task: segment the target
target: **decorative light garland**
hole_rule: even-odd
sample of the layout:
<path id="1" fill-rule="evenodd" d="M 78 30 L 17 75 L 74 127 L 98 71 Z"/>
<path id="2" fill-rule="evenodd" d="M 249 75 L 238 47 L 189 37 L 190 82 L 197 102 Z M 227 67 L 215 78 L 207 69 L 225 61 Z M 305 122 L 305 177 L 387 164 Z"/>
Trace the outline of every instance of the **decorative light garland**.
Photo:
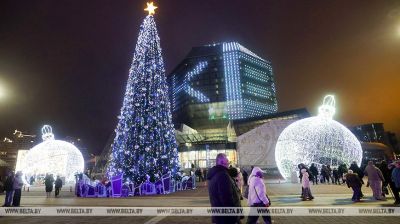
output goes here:
<path id="1" fill-rule="evenodd" d="M 294 171 L 296 172 L 298 164 L 302 163 L 309 166 L 314 162 L 317 166 L 326 165 L 337 166 L 343 163 L 349 165 L 354 161 L 361 166 L 362 154 L 362 150 L 360 142 L 357 139 L 347 128 L 332 118 L 335 113 L 335 101 L 333 95 L 327 95 L 323 101 L 323 105 L 319 107 L 319 115 L 312 117 L 299 120 L 293 123 L 283 130 L 278 139 L 275 151 L 275 157 L 278 168 L 284 178 L 289 179 Z"/>
<path id="2" fill-rule="evenodd" d="M 152 181 L 156 180 L 162 175 L 168 173 L 175 175 L 178 171 L 179 167 L 178 154 L 168 95 L 168 90 L 166 82 L 164 65 L 161 53 L 160 41 L 153 16 L 154 12 L 154 6 L 148 4 L 149 15 L 144 20 L 141 26 L 130 70 L 123 104 L 116 129 L 115 128 L 116 135 L 112 147 L 112 152 L 107 171 L 108 176 L 123 174 L 124 179 L 139 184 L 146 180 L 146 176 L 149 175 Z"/>
<path id="3" fill-rule="evenodd" d="M 75 181 L 75 174 L 84 172 L 84 160 L 81 152 L 73 144 L 59 140 L 55 140 L 51 127 L 48 125 L 44 125 L 42 129 L 42 136 L 43 142 L 30 149 L 25 158 L 21 167 L 26 181 L 31 177 L 40 178 L 44 177 L 47 173 L 55 176 L 58 175 L 62 178 L 65 178 L 66 183 Z"/>

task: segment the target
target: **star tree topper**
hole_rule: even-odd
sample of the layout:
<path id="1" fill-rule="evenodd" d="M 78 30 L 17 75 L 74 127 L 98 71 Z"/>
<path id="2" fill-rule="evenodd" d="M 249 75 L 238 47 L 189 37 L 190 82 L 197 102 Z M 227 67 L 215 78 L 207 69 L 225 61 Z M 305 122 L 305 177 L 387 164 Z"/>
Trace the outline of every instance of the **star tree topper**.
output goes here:
<path id="1" fill-rule="evenodd" d="M 153 5 L 155 3 L 151 2 L 149 3 L 147 3 L 147 8 L 146 8 L 143 10 L 148 11 L 149 15 L 154 15 L 155 13 L 155 9 L 157 8 L 159 8 Z"/>

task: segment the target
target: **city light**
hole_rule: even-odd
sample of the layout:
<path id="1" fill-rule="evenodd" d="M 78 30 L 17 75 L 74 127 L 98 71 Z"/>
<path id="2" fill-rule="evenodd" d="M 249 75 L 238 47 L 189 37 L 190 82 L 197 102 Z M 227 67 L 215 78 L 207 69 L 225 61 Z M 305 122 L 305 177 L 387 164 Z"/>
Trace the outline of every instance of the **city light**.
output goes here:
<path id="1" fill-rule="evenodd" d="M 5 98 L 6 94 L 6 92 L 4 87 L 0 82 L 0 99 L 1 99 Z"/>
<path id="2" fill-rule="evenodd" d="M 148 11 L 149 15 L 154 15 L 155 13 L 155 9 L 157 8 L 159 8 L 153 5 L 155 3 L 151 2 L 149 3 L 147 3 L 147 8 L 146 8 L 143 10 Z"/>

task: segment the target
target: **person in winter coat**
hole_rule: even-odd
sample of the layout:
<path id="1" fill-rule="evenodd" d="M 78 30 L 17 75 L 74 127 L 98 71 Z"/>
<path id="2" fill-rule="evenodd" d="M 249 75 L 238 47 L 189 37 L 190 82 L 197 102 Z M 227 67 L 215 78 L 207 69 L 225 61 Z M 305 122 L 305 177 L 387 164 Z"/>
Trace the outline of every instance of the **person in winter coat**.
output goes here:
<path id="1" fill-rule="evenodd" d="M 393 185 L 393 187 L 391 184 L 392 191 L 394 195 L 396 200 L 394 204 L 396 205 L 400 204 L 400 199 L 399 195 L 400 189 L 400 161 L 398 161 L 394 164 L 395 166 L 395 168 L 393 168 L 391 178 Z"/>
<path id="2" fill-rule="evenodd" d="M 270 205 L 270 201 L 266 193 L 266 188 L 263 179 L 263 174 L 262 170 L 258 167 L 254 167 L 248 181 L 249 190 L 248 199 L 248 205 L 251 207 L 269 207 Z M 249 216 L 247 222 L 249 224 L 256 224 L 259 217 L 257 216 Z M 271 224 L 271 217 L 268 215 L 264 215 L 263 219 L 266 224 Z"/>
<path id="3" fill-rule="evenodd" d="M 371 188 L 373 192 L 373 197 L 377 200 L 383 200 L 384 198 L 382 195 L 382 182 L 386 181 L 385 180 L 381 171 L 375 166 L 374 165 L 372 161 L 369 161 L 368 164 L 365 169 L 364 172 L 365 175 L 368 176 L 368 181 Z"/>
<path id="4" fill-rule="evenodd" d="M 242 171 L 243 181 L 243 185 L 247 185 L 248 179 L 248 174 L 244 168 L 242 166 L 241 173 Z"/>
<path id="5" fill-rule="evenodd" d="M 302 175 L 301 171 L 302 169 L 306 169 L 306 171 L 307 171 L 309 175 L 309 179 L 312 180 L 313 176 L 312 178 L 312 174 L 311 176 L 308 168 L 305 164 L 301 163 L 299 165 L 298 163 L 298 168 L 300 172 L 299 173 L 299 178 L 301 183 L 302 179 Z"/>
<path id="6" fill-rule="evenodd" d="M 329 184 L 329 180 L 330 174 L 329 176 L 329 171 L 326 166 L 327 165 L 322 165 L 321 172 L 322 179 L 321 179 L 322 181 L 320 182 L 324 183 L 325 183 L 325 182 Z"/>
<path id="7" fill-rule="evenodd" d="M 355 202 L 359 202 L 361 197 L 361 188 L 362 184 L 360 178 L 359 179 L 358 174 L 355 173 L 354 174 L 352 170 L 348 170 L 348 172 L 346 175 L 346 181 L 347 185 L 349 188 L 351 187 L 353 191 L 352 201 Z"/>
<path id="8" fill-rule="evenodd" d="M 331 169 L 330 165 L 328 165 L 326 166 L 327 172 L 327 173 L 329 177 L 331 179 L 332 185 L 334 183 L 334 179 L 332 173 L 332 167 Z M 329 181 L 328 179 L 328 183 L 329 185 Z"/>
<path id="9" fill-rule="evenodd" d="M 317 184 L 318 186 L 318 169 L 313 162 L 310 167 L 310 172 L 313 177 L 313 184 Z"/>
<path id="10" fill-rule="evenodd" d="M 216 156 L 216 166 L 212 167 L 207 173 L 208 188 L 211 207 L 240 207 L 241 205 L 240 198 L 237 192 L 234 181 L 230 176 L 228 172 L 229 161 L 226 155 L 221 153 Z M 222 224 L 231 224 L 240 223 L 240 216 L 213 216 L 212 219 L 213 223 Z"/>
<path id="11" fill-rule="evenodd" d="M 20 171 L 18 171 L 15 176 L 13 184 L 13 188 L 14 192 L 12 204 L 13 206 L 18 207 L 20 206 L 20 204 L 22 189 L 23 185 L 22 174 Z"/>
<path id="12" fill-rule="evenodd" d="M 363 177 L 364 177 L 364 173 L 360 167 L 358 166 L 356 161 L 353 161 L 349 168 L 350 169 L 354 172 L 352 173 L 357 173 L 362 183 L 363 184 L 364 184 Z"/>
<path id="13" fill-rule="evenodd" d="M 302 200 L 304 201 L 308 199 L 311 200 L 315 199 L 314 198 L 312 195 L 310 188 L 309 174 L 308 173 L 306 169 L 302 169 L 301 171 L 302 175 Z"/>
<path id="14" fill-rule="evenodd" d="M 241 190 L 239 186 L 238 178 L 239 176 L 239 169 L 235 167 L 230 167 L 228 170 L 228 172 L 231 177 L 234 181 L 234 184 L 237 192 L 240 197 L 241 201 L 243 199 L 241 195 L 242 195 Z"/>
<path id="15" fill-rule="evenodd" d="M 6 191 L 5 202 L 3 206 L 6 207 L 7 207 L 11 206 L 14 192 L 13 186 L 14 180 L 14 176 L 12 172 L 9 172 L 6 180 L 4 186 L 4 190 Z"/>
<path id="16" fill-rule="evenodd" d="M 53 189 L 54 179 L 52 174 L 47 174 L 45 178 L 45 184 L 46 196 L 48 199 L 51 195 L 51 193 Z"/>
<path id="17" fill-rule="evenodd" d="M 58 197 L 60 191 L 62 187 L 62 181 L 60 177 L 61 176 L 57 176 L 56 180 L 55 181 L 55 197 Z"/>
<path id="18" fill-rule="evenodd" d="M 334 168 L 332 172 L 334 181 L 335 184 L 339 184 L 340 186 L 340 182 L 339 178 L 340 178 L 338 170 L 335 168 Z"/>
<path id="19" fill-rule="evenodd" d="M 385 180 L 382 184 L 382 194 L 384 198 L 385 196 L 385 194 L 389 194 L 388 189 L 389 184 L 391 181 L 391 171 L 388 166 L 387 162 L 383 160 L 378 166 L 378 167 L 382 173 Z"/>

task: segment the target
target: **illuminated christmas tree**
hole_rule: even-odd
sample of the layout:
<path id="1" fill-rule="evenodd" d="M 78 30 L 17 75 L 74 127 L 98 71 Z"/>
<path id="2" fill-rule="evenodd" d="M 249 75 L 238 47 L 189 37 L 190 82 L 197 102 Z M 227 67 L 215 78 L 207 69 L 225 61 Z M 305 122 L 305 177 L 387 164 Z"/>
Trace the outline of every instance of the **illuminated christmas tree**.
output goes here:
<path id="1" fill-rule="evenodd" d="M 123 173 L 124 180 L 130 180 L 137 184 L 142 183 L 148 174 L 153 182 L 160 176 L 169 172 L 174 176 L 178 170 L 178 154 L 171 113 L 164 67 L 161 51 L 160 42 L 153 15 L 156 7 L 151 3 L 147 3 L 146 11 L 150 11 L 144 20 L 140 28 L 140 31 L 131 66 L 122 108 L 118 124 L 115 131 L 116 135 L 112 148 L 112 152 L 108 168 L 108 175 L 111 176 Z"/>

